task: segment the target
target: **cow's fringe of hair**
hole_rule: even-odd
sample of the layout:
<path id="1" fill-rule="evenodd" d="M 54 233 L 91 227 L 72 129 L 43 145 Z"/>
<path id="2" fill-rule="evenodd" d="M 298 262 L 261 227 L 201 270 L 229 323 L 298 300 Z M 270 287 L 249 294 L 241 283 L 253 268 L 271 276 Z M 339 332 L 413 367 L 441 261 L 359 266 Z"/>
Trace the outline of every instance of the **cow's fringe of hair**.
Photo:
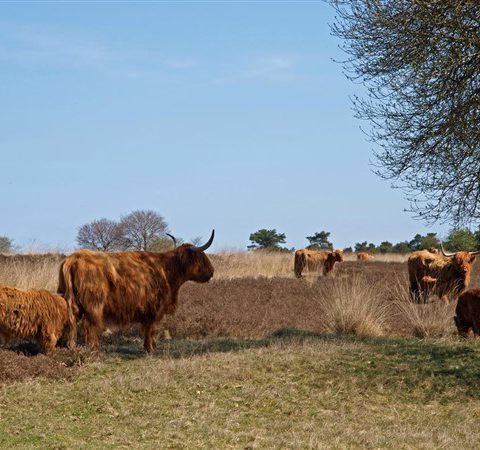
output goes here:
<path id="1" fill-rule="evenodd" d="M 50 350 L 54 348 L 58 340 L 62 335 L 67 319 L 67 306 L 65 301 L 61 296 L 53 294 L 45 290 L 31 290 L 25 291 L 14 288 L 2 286 L 0 289 L 0 333 L 7 342 L 12 335 L 19 338 L 27 338 L 32 337 L 36 339 L 45 351 Z"/>

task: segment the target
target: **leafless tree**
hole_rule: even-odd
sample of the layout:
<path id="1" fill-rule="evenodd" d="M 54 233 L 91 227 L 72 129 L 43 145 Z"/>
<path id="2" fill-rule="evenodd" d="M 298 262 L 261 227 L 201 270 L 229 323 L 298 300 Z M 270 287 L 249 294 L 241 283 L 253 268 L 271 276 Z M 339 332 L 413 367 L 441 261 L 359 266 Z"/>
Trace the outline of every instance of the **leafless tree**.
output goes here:
<path id="1" fill-rule="evenodd" d="M 167 224 L 162 216 L 154 211 L 150 210 L 136 210 L 122 218 L 120 223 L 122 228 L 125 246 L 135 250 L 142 250 L 146 251 L 153 250 L 154 245 L 159 239 L 163 238 L 168 229 Z"/>
<path id="2" fill-rule="evenodd" d="M 369 125 L 366 132 L 374 143 L 378 144 L 374 163 L 377 174 L 392 181 L 392 185 L 403 189 L 410 202 L 413 215 L 431 223 L 437 221 L 464 224 L 480 220 L 480 2 L 476 0 L 328 0 L 338 13 L 331 32 L 343 40 L 343 47 L 349 57 L 344 64 L 348 78 L 366 85 L 366 96 L 353 98 L 356 116 L 366 120 Z"/>
<path id="3" fill-rule="evenodd" d="M 117 222 L 102 218 L 83 225 L 79 228 L 76 240 L 78 245 L 83 248 L 104 251 L 120 250 L 124 248 L 124 238 L 121 225 Z"/>

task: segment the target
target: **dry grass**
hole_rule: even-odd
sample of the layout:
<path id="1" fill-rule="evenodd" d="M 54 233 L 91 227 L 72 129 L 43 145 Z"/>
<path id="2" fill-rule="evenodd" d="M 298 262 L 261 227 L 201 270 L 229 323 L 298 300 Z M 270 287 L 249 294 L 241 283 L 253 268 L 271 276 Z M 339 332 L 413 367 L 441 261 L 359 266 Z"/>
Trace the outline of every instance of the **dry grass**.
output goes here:
<path id="1" fill-rule="evenodd" d="M 400 319 L 405 325 L 408 335 L 412 335 L 420 338 L 434 337 L 434 338 L 451 336 L 456 333 L 453 318 L 455 315 L 456 302 L 445 303 L 434 296 L 429 297 L 430 301 L 427 303 L 416 303 L 411 300 L 407 285 L 398 281 L 393 286 L 394 298 L 394 303 L 397 308 Z"/>
<path id="2" fill-rule="evenodd" d="M 228 280 L 238 278 L 258 278 L 263 277 L 267 278 L 280 277 L 294 277 L 293 269 L 294 261 L 294 257 L 293 253 L 253 251 L 248 252 L 222 253 L 211 255 L 211 259 L 215 269 L 215 280 Z"/>
<path id="3" fill-rule="evenodd" d="M 367 262 L 380 263 L 402 263 L 407 261 L 409 254 L 385 253 L 387 254 L 371 254 L 372 259 Z M 344 253 L 344 260 L 352 262 L 357 260 L 357 253 Z"/>
<path id="4" fill-rule="evenodd" d="M 0 283 L 9 286 L 16 287 L 20 289 L 45 289 L 53 291 L 57 290 L 58 278 L 58 271 L 62 255 L 48 255 L 44 256 L 40 255 L 25 255 L 25 257 L 20 256 L 8 257 L 3 256 L 0 259 Z"/>
<path id="5" fill-rule="evenodd" d="M 371 336 L 379 336 L 385 334 L 388 328 L 388 309 L 383 297 L 383 292 L 377 285 L 370 282 L 365 278 L 357 275 L 347 278 L 338 278 L 327 284 L 323 284 L 318 300 L 321 313 L 320 319 L 324 331 L 338 333 Z"/>

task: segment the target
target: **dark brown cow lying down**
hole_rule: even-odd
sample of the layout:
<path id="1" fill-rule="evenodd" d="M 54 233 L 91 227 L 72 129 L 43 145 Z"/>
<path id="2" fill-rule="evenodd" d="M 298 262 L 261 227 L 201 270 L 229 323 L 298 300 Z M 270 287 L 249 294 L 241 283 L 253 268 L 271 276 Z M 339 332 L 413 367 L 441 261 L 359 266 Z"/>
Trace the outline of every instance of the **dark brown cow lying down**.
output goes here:
<path id="1" fill-rule="evenodd" d="M 460 335 L 466 337 L 472 328 L 474 335 L 480 335 L 480 289 L 471 289 L 460 295 L 456 308 L 455 324 Z"/>
<path id="2" fill-rule="evenodd" d="M 25 291 L 9 287 L 1 286 L 0 291 L 0 333 L 6 342 L 13 336 L 20 338 L 35 338 L 42 347 L 42 351 L 47 352 L 55 348 L 58 340 L 62 335 L 67 321 L 67 303 L 61 296 L 53 294 L 45 290 L 31 290 Z"/>
<path id="3" fill-rule="evenodd" d="M 155 325 L 167 314 L 171 314 L 175 311 L 179 289 L 186 281 L 205 282 L 209 281 L 213 275 L 214 269 L 204 251 L 212 244 L 214 236 L 213 230 L 211 236 L 207 243 L 199 247 L 188 244 L 183 244 L 174 250 L 162 253 L 138 251 L 110 253 L 81 250 L 67 257 L 61 266 L 58 291 L 66 298 L 69 309 L 69 322 L 68 345 L 74 347 L 76 340 L 76 319 L 82 319 L 87 344 L 94 348 L 99 348 L 99 336 L 106 322 L 121 325 L 140 323 L 144 333 L 144 347 L 149 352 L 156 350 L 156 332 Z"/>

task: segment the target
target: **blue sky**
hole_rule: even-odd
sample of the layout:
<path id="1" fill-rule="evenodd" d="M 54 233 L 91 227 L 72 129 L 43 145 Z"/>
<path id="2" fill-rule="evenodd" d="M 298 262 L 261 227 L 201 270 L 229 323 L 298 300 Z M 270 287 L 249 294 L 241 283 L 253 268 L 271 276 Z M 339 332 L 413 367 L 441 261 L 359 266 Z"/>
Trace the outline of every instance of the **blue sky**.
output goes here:
<path id="1" fill-rule="evenodd" d="M 330 231 L 335 246 L 344 247 L 359 241 L 398 241 L 412 238 L 417 232 L 446 231 L 440 227 L 428 228 L 403 211 L 408 205 L 399 192 L 371 173 L 372 148 L 353 117 L 349 97 L 362 90 L 344 78 L 341 66 L 331 60 L 344 58 L 336 38 L 330 37 L 328 24 L 334 20 L 330 7 L 322 2 L 243 3 L 221 2 L 78 2 L 74 3 L 34 2 L 1 2 L 0 9 L 0 153 L 2 173 L 0 180 L 1 215 L 0 235 L 8 235 L 21 247 L 73 249 L 78 226 L 100 217 L 115 219 L 135 209 L 153 209 L 164 215 L 172 233 L 187 239 L 199 236 L 208 237 L 212 227 L 218 231 L 214 249 L 246 248 L 249 234 L 261 228 L 275 228 L 287 235 L 287 245 L 299 248 L 307 245 L 306 236 L 322 230 Z"/>

